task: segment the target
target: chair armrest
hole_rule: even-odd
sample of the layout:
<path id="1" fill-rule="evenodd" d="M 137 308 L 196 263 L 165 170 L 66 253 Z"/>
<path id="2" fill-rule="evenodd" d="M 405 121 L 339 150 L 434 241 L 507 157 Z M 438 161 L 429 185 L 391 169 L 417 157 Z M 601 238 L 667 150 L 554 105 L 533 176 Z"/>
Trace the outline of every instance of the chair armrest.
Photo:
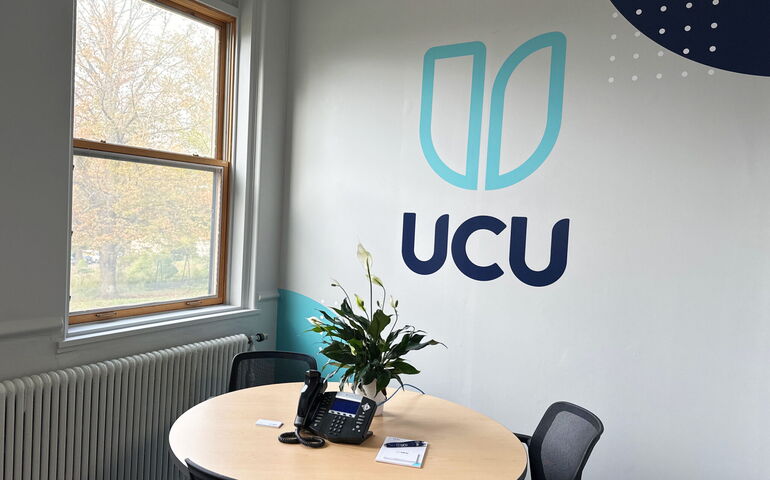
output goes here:
<path id="1" fill-rule="evenodd" d="M 521 434 L 513 432 L 516 437 L 523 443 L 529 446 L 531 438 L 531 436 L 523 434 Z"/>

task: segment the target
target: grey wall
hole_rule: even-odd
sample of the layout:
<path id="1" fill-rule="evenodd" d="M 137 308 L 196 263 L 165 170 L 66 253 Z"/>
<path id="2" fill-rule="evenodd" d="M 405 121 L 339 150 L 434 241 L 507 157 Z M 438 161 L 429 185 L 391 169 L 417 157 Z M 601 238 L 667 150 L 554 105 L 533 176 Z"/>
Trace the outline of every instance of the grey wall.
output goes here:
<path id="1" fill-rule="evenodd" d="M 270 132 L 269 138 L 256 147 L 254 140 L 241 145 L 260 153 L 249 173 L 251 180 L 242 179 L 233 194 L 243 197 L 246 183 L 250 183 L 250 199 L 245 208 L 260 211 L 260 222 L 244 226 L 258 258 L 246 286 L 245 304 L 260 307 L 260 315 L 164 330 L 90 344 L 59 354 L 57 342 L 63 338 L 67 299 L 69 170 L 71 162 L 71 92 L 74 1 L 51 2 L 7 2 L 0 24 L 0 58 L 5 66 L 0 83 L 0 157 L 3 169 L 0 181 L 0 379 L 65 367 L 236 333 L 268 332 L 272 338 L 263 345 L 268 347 L 274 343 L 275 301 L 258 302 L 259 292 L 275 292 L 277 277 L 278 213 L 281 193 L 280 188 L 283 138 L 283 90 L 286 60 L 284 53 L 288 31 L 287 5 L 277 1 L 241 1 L 254 26 L 245 46 L 252 50 L 251 61 L 253 89 L 246 88 L 245 103 L 238 107 L 253 124 L 255 137 L 258 129 Z M 273 72 L 262 81 L 262 68 L 268 68 Z M 240 267 L 244 257 L 236 255 L 232 261 Z M 268 115 L 268 121 L 261 120 L 261 111 Z M 265 45 L 277 54 L 266 54 Z M 269 96 L 269 101 L 262 102 L 263 92 Z M 239 161 L 245 160 L 246 154 L 239 153 Z"/>
<path id="2" fill-rule="evenodd" d="M 330 304 L 341 299 L 328 283 L 334 277 L 361 294 L 365 288 L 354 250 L 359 239 L 373 253 L 376 272 L 401 302 L 401 319 L 446 342 L 448 349 L 421 350 L 410 357 L 423 372 L 411 381 L 429 392 L 473 407 L 517 431 L 531 432 L 548 404 L 563 398 L 586 406 L 605 420 L 606 432 L 588 465 L 585 477 L 602 479 L 693 478 L 770 479 L 770 414 L 768 280 L 770 161 L 770 83 L 768 79 L 716 71 L 664 51 L 618 17 L 609 1 L 400 0 L 298 0 L 293 10 L 290 169 L 285 215 L 285 264 L 282 287 Z M 432 46 L 482 40 L 488 48 L 481 159 L 485 159 L 489 98 L 494 76 L 504 59 L 525 40 L 549 31 L 563 31 L 568 40 L 563 126 L 553 153 L 532 176 L 509 188 L 493 191 L 461 190 L 443 181 L 430 169 L 421 151 L 418 134 L 423 54 Z M 509 224 L 511 215 L 529 217 L 527 260 L 534 269 L 547 265 L 551 226 L 562 217 L 571 219 L 568 267 L 563 277 L 552 285 L 534 289 L 515 279 L 506 265 L 509 234 L 476 233 L 469 243 L 469 255 L 479 264 L 501 263 L 507 274 L 487 283 L 466 278 L 449 260 L 435 275 L 419 276 L 406 267 L 400 256 L 402 213 L 417 212 L 417 254 L 425 259 L 432 252 L 433 224 L 440 214 L 450 213 L 450 232 L 473 215 L 493 215 Z M 508 86 L 503 141 L 504 169 L 515 167 L 531 152 L 543 130 L 548 55 L 538 54 L 521 65 Z M 433 134 L 439 151 L 449 164 L 461 169 L 467 137 L 468 62 L 439 66 Z"/>
<path id="3" fill-rule="evenodd" d="M 0 140 L 3 146 L 3 170 L 0 203 L 2 222 L 0 269 L 4 285 L 0 289 L 0 306 L 4 329 L 56 328 L 61 322 L 61 306 L 66 300 L 66 290 L 62 287 L 66 281 L 68 217 L 68 177 L 70 134 L 70 84 L 73 7 L 71 2 L 57 2 L 53 5 L 46 5 L 41 2 L 11 2 L 8 14 L 3 16 L 0 36 L 3 62 L 11 68 L 4 69 L 3 87 L 0 91 L 1 115 Z M 28 38 L 23 47 L 17 39 L 23 36 Z"/>

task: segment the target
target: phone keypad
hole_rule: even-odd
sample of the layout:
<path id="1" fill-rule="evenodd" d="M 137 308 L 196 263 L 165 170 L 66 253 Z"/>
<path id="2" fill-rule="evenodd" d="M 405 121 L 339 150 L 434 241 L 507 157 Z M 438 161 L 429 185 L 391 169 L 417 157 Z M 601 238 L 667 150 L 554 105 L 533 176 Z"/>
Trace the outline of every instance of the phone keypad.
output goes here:
<path id="1" fill-rule="evenodd" d="M 343 417 L 345 416 L 334 415 L 331 419 L 329 433 L 336 435 L 340 434 L 343 429 L 347 423 L 347 418 Z"/>

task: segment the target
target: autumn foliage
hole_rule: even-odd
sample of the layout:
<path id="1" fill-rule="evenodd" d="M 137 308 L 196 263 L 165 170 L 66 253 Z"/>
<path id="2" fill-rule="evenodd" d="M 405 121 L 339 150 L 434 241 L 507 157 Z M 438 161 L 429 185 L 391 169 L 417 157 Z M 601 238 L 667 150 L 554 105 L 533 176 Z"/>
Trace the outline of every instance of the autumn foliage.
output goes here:
<path id="1" fill-rule="evenodd" d="M 216 291 L 215 276 L 221 177 L 219 172 L 90 156 L 75 156 L 73 178 L 71 311 L 204 296 Z M 217 51 L 217 30 L 206 24 L 140 0 L 78 0 L 74 106 L 74 137 L 82 139 L 204 156 L 214 156 L 215 134 Z"/>

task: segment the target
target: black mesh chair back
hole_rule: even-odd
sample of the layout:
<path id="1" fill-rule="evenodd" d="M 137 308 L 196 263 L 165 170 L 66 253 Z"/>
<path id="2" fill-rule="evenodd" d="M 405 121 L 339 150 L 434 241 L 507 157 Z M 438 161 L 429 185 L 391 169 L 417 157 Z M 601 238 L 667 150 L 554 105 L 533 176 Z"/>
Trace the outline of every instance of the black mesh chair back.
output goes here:
<path id="1" fill-rule="evenodd" d="M 236 355 L 233 360 L 228 392 L 251 387 L 278 383 L 303 382 L 305 372 L 310 369 L 317 370 L 316 360 L 311 356 L 302 353 L 275 351 L 260 351 L 256 352 L 244 352 Z"/>
<path id="2" fill-rule="evenodd" d="M 529 451 L 532 480 L 580 480 L 582 472 L 591 452 L 604 430 L 603 424 L 597 416 L 582 407 L 566 402 L 556 402 L 548 408 L 529 441 Z"/>
<path id="3" fill-rule="evenodd" d="M 185 460 L 188 468 L 189 478 L 192 480 L 236 480 L 236 479 L 218 474 L 203 467 L 199 465 L 189 459 L 189 458 Z"/>

